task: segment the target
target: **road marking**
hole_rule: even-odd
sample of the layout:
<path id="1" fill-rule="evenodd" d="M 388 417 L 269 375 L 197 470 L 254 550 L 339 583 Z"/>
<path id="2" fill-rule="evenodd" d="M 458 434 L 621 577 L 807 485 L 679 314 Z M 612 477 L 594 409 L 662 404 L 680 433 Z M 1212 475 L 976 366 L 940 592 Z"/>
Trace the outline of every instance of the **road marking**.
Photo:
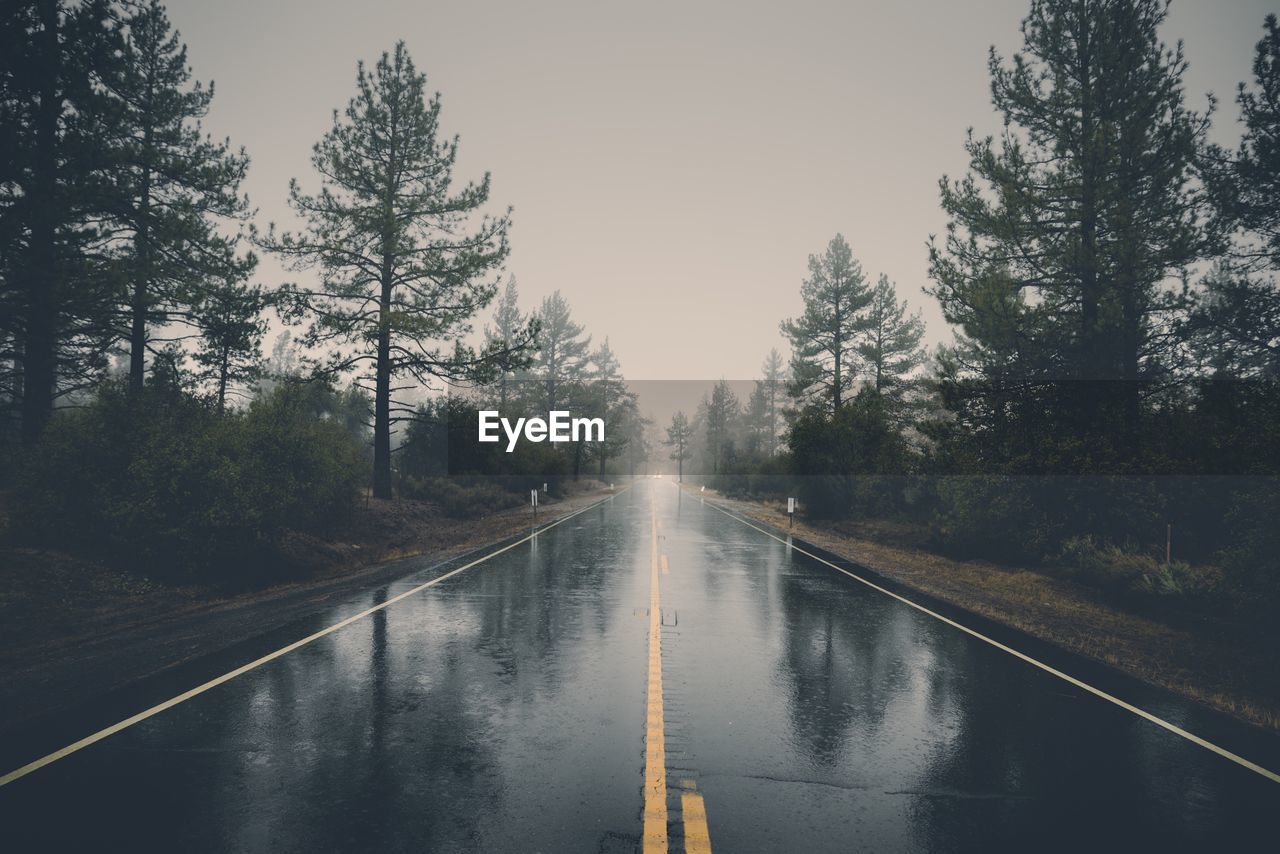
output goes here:
<path id="1" fill-rule="evenodd" d="M 660 595 L 658 561 L 656 499 L 651 490 L 651 583 L 648 636 L 648 659 L 646 732 L 645 741 L 645 782 L 643 816 L 643 851 L 647 854 L 665 854 L 668 849 L 664 721 L 662 683 Z"/>
<path id="2" fill-rule="evenodd" d="M 661 554 L 661 572 L 664 576 L 669 574 L 669 565 L 668 558 L 666 554 Z"/>
<path id="3" fill-rule="evenodd" d="M 1153 714 L 1063 672 L 1030 656 L 959 623 L 816 555 L 726 510 L 713 502 L 708 505 L 718 511 L 814 560 L 826 565 L 872 589 L 878 591 L 992 646 L 1016 657 L 1075 686 L 1112 703 L 1168 731 L 1217 754 L 1274 782 L 1280 782 L 1280 775 L 1245 758 L 1181 728 Z"/>
<path id="4" fill-rule="evenodd" d="M 538 534 L 593 508 L 612 498 L 610 496 L 545 525 L 526 536 L 460 567 L 393 597 L 383 602 L 270 653 L 90 735 L 14 770 L 0 777 L 0 786 L 6 785 L 37 770 L 205 692 L 288 653 L 313 642 L 391 605 L 453 577 L 531 540 Z"/>
<path id="5" fill-rule="evenodd" d="M 681 803 L 684 829 L 684 854 L 712 854 L 704 799 L 702 795 L 695 791 L 687 791 L 682 793 Z"/>

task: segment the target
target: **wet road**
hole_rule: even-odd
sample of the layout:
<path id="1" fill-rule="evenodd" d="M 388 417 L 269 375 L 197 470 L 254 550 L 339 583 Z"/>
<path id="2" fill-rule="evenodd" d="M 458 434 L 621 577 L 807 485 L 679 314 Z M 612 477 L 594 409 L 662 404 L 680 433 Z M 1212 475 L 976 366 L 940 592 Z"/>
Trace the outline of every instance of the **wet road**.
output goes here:
<path id="1" fill-rule="evenodd" d="M 362 851 L 640 851 L 665 842 L 671 851 L 1234 850 L 1272 850 L 1280 825 L 1280 784 L 817 561 L 662 481 L 648 481 L 422 590 L 442 570 L 430 568 L 316 616 L 272 649 L 389 602 L 385 606 L 0 787 L 1 850 Z M 1277 740 L 1059 654 L 1053 665 L 1274 771 Z M 251 660 L 205 662 L 206 674 L 175 673 L 110 699 L 109 711 L 86 711 L 70 739 L 66 720 L 0 745 L 4 772 Z M 1028 653 L 1042 661 L 1056 654 L 1033 644 Z"/>

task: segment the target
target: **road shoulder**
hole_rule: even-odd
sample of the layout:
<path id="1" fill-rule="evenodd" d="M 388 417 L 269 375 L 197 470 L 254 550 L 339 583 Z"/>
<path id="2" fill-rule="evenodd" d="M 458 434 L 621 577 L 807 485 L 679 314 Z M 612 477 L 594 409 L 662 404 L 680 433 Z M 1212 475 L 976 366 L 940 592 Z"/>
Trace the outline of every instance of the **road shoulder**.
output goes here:
<path id="1" fill-rule="evenodd" d="M 1109 602 L 1101 594 L 1077 584 L 1023 569 L 1005 567 L 982 561 L 961 561 L 926 551 L 844 535 L 820 524 L 795 520 L 794 535 L 911 590 L 915 590 L 1084 657 L 1258 727 L 1280 733 L 1280 678 L 1271 653 L 1254 647 L 1210 621 L 1179 620 L 1177 625 L 1154 616 L 1129 612 Z M 727 498 L 709 489 L 703 495 L 747 518 L 784 530 L 789 526 L 784 504 Z M 685 490 L 699 495 L 697 486 Z"/>
<path id="2" fill-rule="evenodd" d="M 58 590 L 44 591 L 37 597 L 8 594 L 5 611 L 24 613 L 22 624 L 6 622 L 0 640 L 0 732 L 10 731 L 51 715 L 70 712 L 100 697 L 206 658 L 216 658 L 241 645 L 249 656 L 255 638 L 283 639 L 298 622 L 349 597 L 412 574 L 443 570 L 463 557 L 530 530 L 532 520 L 528 510 L 497 512 L 480 520 L 446 522 L 403 535 L 384 549 L 364 549 L 367 563 L 352 558 L 305 579 L 237 593 L 154 585 L 99 567 L 89 567 L 90 579 L 61 580 L 44 567 L 36 567 L 35 577 L 66 584 L 77 596 Z M 610 491 L 596 488 L 543 506 L 538 524 L 550 523 L 610 496 Z M 94 604 L 94 586 L 108 589 L 99 590 Z"/>

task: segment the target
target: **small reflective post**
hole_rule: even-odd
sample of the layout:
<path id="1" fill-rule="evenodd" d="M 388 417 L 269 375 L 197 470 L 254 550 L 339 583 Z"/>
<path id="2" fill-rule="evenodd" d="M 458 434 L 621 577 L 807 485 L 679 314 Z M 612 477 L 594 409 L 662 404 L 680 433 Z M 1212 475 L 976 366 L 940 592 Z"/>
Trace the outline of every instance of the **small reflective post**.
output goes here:
<path id="1" fill-rule="evenodd" d="M 534 488 L 531 492 L 531 501 L 533 517 L 536 522 L 537 517 L 538 497 L 538 491 Z"/>
<path id="2" fill-rule="evenodd" d="M 787 512 L 789 519 L 789 529 L 793 528 L 793 524 L 795 509 L 795 497 L 788 497 L 788 503 Z"/>

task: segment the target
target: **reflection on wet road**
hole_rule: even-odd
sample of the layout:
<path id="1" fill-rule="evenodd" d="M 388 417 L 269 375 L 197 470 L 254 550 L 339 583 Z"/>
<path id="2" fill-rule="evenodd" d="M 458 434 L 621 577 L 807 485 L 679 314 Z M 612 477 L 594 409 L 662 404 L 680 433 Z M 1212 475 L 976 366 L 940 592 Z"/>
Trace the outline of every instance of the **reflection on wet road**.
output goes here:
<path id="1" fill-rule="evenodd" d="M 1275 837 L 1279 785 L 880 593 L 876 593 L 661 481 L 646 481 L 532 539 L 0 788 L 0 847 L 5 850 L 362 851 L 635 851 L 658 843 L 643 822 L 659 805 L 645 802 L 645 786 L 660 769 L 666 786 L 667 843 L 672 851 L 814 851 L 1266 848 Z M 314 632 L 423 583 L 412 577 L 315 617 Z M 660 654 L 662 768 L 648 768 L 654 632 Z M 1229 726 L 1202 711 L 1165 700 L 1160 715 L 1190 729 Z"/>

